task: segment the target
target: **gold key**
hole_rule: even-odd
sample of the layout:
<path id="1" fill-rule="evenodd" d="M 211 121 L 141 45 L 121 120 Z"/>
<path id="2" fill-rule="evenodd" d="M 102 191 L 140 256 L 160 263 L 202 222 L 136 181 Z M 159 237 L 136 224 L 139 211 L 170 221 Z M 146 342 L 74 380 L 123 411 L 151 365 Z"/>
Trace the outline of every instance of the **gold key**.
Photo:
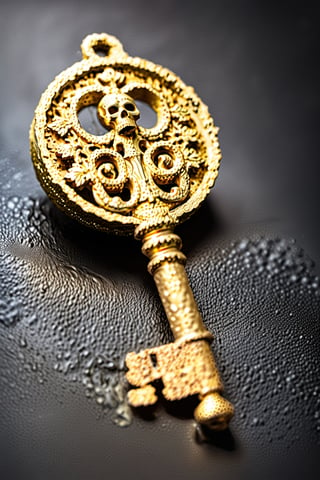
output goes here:
<path id="1" fill-rule="evenodd" d="M 173 343 L 128 354 L 126 358 L 128 382 L 134 387 L 128 392 L 128 401 L 134 407 L 154 404 L 157 400 L 156 391 L 152 383 L 161 378 L 163 385 L 162 393 L 167 400 L 179 400 L 192 395 L 198 395 L 200 401 L 194 413 L 196 421 L 217 430 L 225 429 L 233 415 L 233 406 L 221 396 L 223 388 L 210 347 L 212 336 L 205 328 L 191 290 L 184 267 L 186 259 L 181 250 L 181 239 L 173 231 L 176 225 L 190 217 L 208 195 L 217 175 L 221 156 L 217 136 L 217 129 L 206 107 L 191 87 L 185 85 L 180 78 L 165 68 L 142 59 L 129 56 L 115 37 L 105 34 L 94 34 L 86 37 L 81 45 L 83 59 L 56 77 L 43 94 L 36 110 L 30 133 L 32 159 L 41 184 L 55 204 L 68 214 L 90 227 L 120 234 L 134 234 L 142 243 L 142 251 L 149 259 L 148 270 L 153 276 L 175 339 Z M 103 135 L 96 135 L 84 129 L 78 115 L 87 106 L 95 107 L 100 122 L 104 128 Z M 152 128 L 139 125 L 139 101 L 147 104 L 156 112 L 157 122 Z"/>

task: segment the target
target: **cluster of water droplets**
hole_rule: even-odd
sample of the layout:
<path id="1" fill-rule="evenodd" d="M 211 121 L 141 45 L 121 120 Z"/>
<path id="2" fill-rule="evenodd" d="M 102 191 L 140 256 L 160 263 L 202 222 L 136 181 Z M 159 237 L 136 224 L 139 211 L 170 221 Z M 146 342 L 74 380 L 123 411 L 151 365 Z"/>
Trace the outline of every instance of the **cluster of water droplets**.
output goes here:
<path id="1" fill-rule="evenodd" d="M 132 414 L 126 402 L 127 385 L 124 376 L 124 357 L 127 352 L 161 344 L 171 340 L 159 299 L 136 283 L 117 283 L 106 274 L 102 277 L 81 267 L 81 259 L 73 260 L 77 256 L 52 217 L 49 202 L 30 198 L 13 197 L 8 200 L 0 199 L 0 212 L 3 220 L 0 225 L 0 329 L 10 330 L 0 348 L 6 348 L 5 358 L 18 363 L 17 371 L 27 387 L 35 378 L 44 389 L 50 370 L 63 377 L 70 387 L 82 385 L 83 393 L 92 400 L 118 424 L 124 426 L 131 423 Z M 213 348 L 226 389 L 226 396 L 237 406 L 233 426 L 244 439 L 253 428 L 257 439 L 290 446 L 286 439 L 297 440 L 307 434 L 320 436 L 319 352 L 319 317 L 320 305 L 319 282 L 312 262 L 293 240 L 280 238 L 267 234 L 248 236 L 242 234 L 197 248 L 190 253 L 187 269 L 193 290 L 206 325 L 215 335 Z M 17 388 L 12 367 L 2 371 L 3 382 L 9 388 Z M 27 393 L 21 390 L 21 398 Z"/>
<path id="2" fill-rule="evenodd" d="M 114 326 L 97 321 L 104 317 L 103 302 L 97 307 L 95 303 L 96 297 L 100 292 L 102 300 L 107 286 L 110 302 L 110 294 L 116 300 L 115 292 L 110 283 L 90 272 L 68 263 L 68 252 L 61 249 L 63 242 L 60 232 L 53 227 L 50 217 L 50 207 L 48 202 L 30 198 L 13 197 L 8 200 L 0 198 L 0 210 L 3 221 L 0 228 L 0 252 L 1 258 L 0 281 L 0 327 L 14 327 L 6 337 L 9 341 L 8 352 L 15 356 L 18 363 L 19 379 L 27 385 L 31 383 L 31 377 L 42 384 L 46 381 L 45 372 L 49 368 L 62 375 L 70 382 L 81 383 L 87 396 L 94 399 L 101 408 L 112 413 L 112 420 L 122 427 L 131 424 L 132 414 L 126 400 L 127 385 L 124 376 L 124 368 L 123 355 L 117 351 L 117 341 L 111 338 L 116 335 Z M 3 377 L 4 384 L 16 389 L 17 385 L 11 370 L 5 370 Z M 103 340 L 104 334 L 111 342 L 106 344 Z M 105 359 L 104 354 L 110 355 L 110 361 Z M 25 393 L 20 391 L 21 398 L 25 398 Z M 88 320 L 83 324 L 83 318 Z"/>
<path id="3" fill-rule="evenodd" d="M 86 389 L 86 396 L 89 398 L 94 398 L 99 405 L 114 410 L 113 421 L 120 426 L 126 426 L 130 424 L 132 420 L 132 413 L 130 408 L 126 401 L 127 385 L 123 378 L 119 378 L 119 372 L 125 372 L 124 362 L 116 363 L 107 360 L 105 357 L 100 356 L 89 360 L 86 365 L 84 371 L 83 383 Z"/>
<path id="4" fill-rule="evenodd" d="M 198 292 L 200 308 L 209 328 L 215 335 L 213 347 L 226 388 L 226 395 L 236 406 L 235 421 L 239 420 L 239 429 L 244 436 L 253 427 L 261 441 L 277 442 L 290 448 L 290 442 L 299 441 L 309 426 L 315 438 L 319 441 L 320 426 L 319 417 L 320 406 L 319 377 L 319 343 L 320 327 L 319 322 L 320 300 L 319 278 L 315 273 L 314 264 L 296 244 L 293 239 L 279 238 L 270 235 L 263 234 L 247 238 L 242 235 L 236 240 L 221 240 L 212 253 L 212 245 L 202 247 L 192 258 L 199 261 L 202 269 L 195 269 L 192 264 L 187 270 L 194 285 L 201 285 L 201 276 L 207 278 L 206 287 L 211 294 L 204 296 Z"/>

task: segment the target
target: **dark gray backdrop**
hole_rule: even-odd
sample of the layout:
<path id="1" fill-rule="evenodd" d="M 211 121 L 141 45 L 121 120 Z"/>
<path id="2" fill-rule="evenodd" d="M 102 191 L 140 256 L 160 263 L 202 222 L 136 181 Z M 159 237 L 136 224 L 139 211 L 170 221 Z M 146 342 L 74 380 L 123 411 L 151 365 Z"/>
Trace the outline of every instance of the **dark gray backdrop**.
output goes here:
<path id="1" fill-rule="evenodd" d="M 226 478 L 256 477 L 272 470 L 294 478 L 306 469 L 315 475 L 319 465 L 316 455 L 319 403 L 313 403 L 319 394 L 318 346 L 319 304 L 315 292 L 318 282 L 310 257 L 320 263 L 318 126 L 319 104 L 319 2 L 195 1 L 92 1 L 18 2 L 2 2 L 0 12 L 1 70 L 0 87 L 0 127 L 3 261 L 1 302 L 2 334 L 2 410 L 3 478 L 61 478 L 92 478 L 100 473 L 109 478 L 137 477 Z M 189 272 L 208 326 L 220 333 L 222 346 L 216 346 L 220 367 L 225 371 L 227 388 L 239 408 L 232 431 L 201 446 L 195 443 L 192 419 L 179 419 L 179 409 L 172 412 L 168 406 L 159 413 L 157 421 L 135 418 L 132 426 L 125 429 L 113 426 L 107 412 L 85 397 L 84 389 L 56 369 L 50 355 L 60 350 L 66 355 L 61 345 L 74 337 L 90 344 L 94 353 L 107 350 L 103 338 L 107 336 L 114 359 L 123 356 L 126 351 L 170 340 L 152 283 L 144 272 L 145 264 L 137 245 L 129 239 L 113 240 L 75 225 L 52 207 L 38 185 L 29 158 L 28 128 L 40 95 L 55 75 L 80 58 L 80 43 L 85 34 L 102 31 L 118 36 L 127 51 L 168 67 L 197 89 L 219 126 L 223 159 L 218 181 L 204 209 L 181 229 L 190 259 Z M 255 267 L 264 265 L 267 269 L 255 272 L 256 280 L 233 291 L 234 277 L 228 275 L 226 265 L 235 269 L 245 266 L 244 250 L 255 259 Z M 270 392 L 279 375 L 290 388 L 269 399 L 254 388 L 236 398 L 245 375 L 255 384 L 254 364 L 266 391 Z M 130 320 L 128 329 L 120 326 L 114 335 L 101 327 L 77 334 L 76 323 L 95 322 L 94 315 L 102 318 L 105 312 L 111 324 Z M 33 331 L 27 328 L 37 308 L 43 316 L 48 308 L 51 316 Z M 42 383 L 32 377 L 32 361 L 28 362 L 30 354 L 41 357 Z M 296 395 L 292 390 L 302 392 L 284 427 L 287 400 Z M 279 256 L 276 273 L 270 284 L 267 273 L 270 255 Z M 102 286 L 90 296 L 91 272 L 102 277 Z M 90 268 L 77 278 L 68 277 L 65 261 L 75 269 Z M 50 294 L 35 300 L 47 275 Z M 302 286 L 289 288 L 292 275 L 301 277 Z M 51 323 L 57 321 L 58 336 L 50 336 Z M 291 236 L 305 249 L 305 254 L 290 243 Z M 44 249 L 31 255 L 25 244 Z M 18 357 L 28 367 L 24 379 Z M 98 298 L 108 290 L 107 306 Z M 275 325 L 273 313 L 281 311 L 281 319 Z M 31 347 L 21 354 L 21 343 L 25 341 Z M 281 372 L 281 357 L 289 359 Z M 281 268 L 293 268 L 288 275 L 281 272 Z M 304 284 L 317 285 L 301 292 Z M 233 322 L 228 328 L 228 311 Z M 264 328 L 266 337 L 257 339 Z M 216 319 L 209 319 L 216 308 Z M 67 316 L 71 307 L 75 316 Z M 280 427 L 274 427 L 279 416 Z M 30 225 L 39 233 L 33 234 Z"/>

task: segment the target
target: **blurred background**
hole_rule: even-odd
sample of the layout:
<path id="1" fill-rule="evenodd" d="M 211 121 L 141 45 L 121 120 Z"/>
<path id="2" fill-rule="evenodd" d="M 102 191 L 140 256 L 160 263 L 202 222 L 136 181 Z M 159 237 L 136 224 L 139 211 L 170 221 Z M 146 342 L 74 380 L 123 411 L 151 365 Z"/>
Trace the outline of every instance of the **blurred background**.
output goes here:
<path id="1" fill-rule="evenodd" d="M 226 0 L 198 1 L 143 0 L 69 1 L 17 1 L 1 3 L 0 31 L 1 45 L 1 74 L 0 85 L 1 145 L 7 156 L 12 155 L 24 165 L 28 162 L 28 128 L 40 95 L 56 74 L 81 58 L 79 46 L 84 36 L 93 32 L 107 32 L 118 37 L 128 52 L 161 64 L 176 72 L 188 84 L 193 85 L 220 127 L 220 138 L 223 160 L 215 190 L 210 199 L 225 222 L 280 222 L 279 228 L 288 227 L 315 260 L 319 260 L 320 230 L 318 216 L 320 190 L 319 185 L 318 123 L 320 98 L 319 89 L 319 2 Z"/>
<path id="2" fill-rule="evenodd" d="M 318 273 L 320 264 L 319 185 L 320 39 L 320 5 L 318 1 L 180 0 L 104 0 L 1 1 L 0 9 L 0 194 L 7 199 L 13 195 L 45 197 L 35 177 L 30 160 L 28 134 L 34 111 L 41 94 L 56 75 L 81 58 L 80 45 L 83 37 L 90 33 L 106 32 L 118 37 L 129 54 L 147 59 L 171 69 L 192 86 L 207 105 L 220 129 L 219 135 L 223 157 L 218 179 L 200 219 L 205 222 L 207 217 L 230 230 L 271 225 L 276 235 L 293 237 L 315 263 Z M 88 455 L 87 470 L 73 477 L 79 457 L 75 454 L 66 465 L 64 478 L 90 478 L 90 469 L 94 462 L 111 478 L 123 478 L 128 463 L 128 474 L 137 466 L 141 478 L 166 475 L 170 478 L 214 478 L 217 472 L 221 478 L 268 478 L 289 478 L 281 475 L 282 456 L 286 454 L 287 445 L 266 449 L 263 433 L 247 442 L 244 428 L 237 449 L 228 437 L 214 451 L 207 446 L 195 447 L 193 437 L 184 437 L 185 425 L 180 418 L 170 422 L 153 426 L 145 420 L 124 431 L 112 426 L 105 444 L 101 443 L 93 456 Z M 79 440 L 80 452 L 86 441 L 91 444 L 104 436 L 105 425 L 92 421 L 89 430 L 77 424 L 80 410 L 85 420 L 88 406 L 80 396 L 73 410 L 66 410 L 73 418 L 58 417 L 61 424 L 49 423 L 50 427 L 66 434 L 75 449 Z M 25 451 L 33 449 L 33 438 L 28 442 L 29 425 L 25 430 L 21 445 L 13 440 L 8 461 L 12 467 L 20 458 L 17 445 L 23 446 L 24 463 L 31 473 L 35 471 L 31 455 L 29 465 Z M 310 469 L 308 479 L 319 467 L 314 441 L 305 444 L 304 455 L 311 451 L 310 464 L 306 459 L 299 465 Z M 43 444 L 48 453 L 48 465 L 59 465 L 57 441 L 52 443 L 44 435 Z M 182 229 L 188 249 L 188 233 L 196 238 L 198 230 L 196 221 L 188 231 L 188 223 Z M 298 459 L 290 478 L 297 478 L 300 473 Z M 37 478 L 50 478 L 46 470 L 39 470 Z M 106 468 L 97 459 L 97 452 L 105 458 Z M 74 400 L 66 395 L 63 401 L 70 405 Z M 148 458 L 148 468 L 144 471 L 143 465 Z M 74 431 L 79 432 L 79 439 L 74 439 Z M 220 467 L 215 471 L 217 458 Z"/>

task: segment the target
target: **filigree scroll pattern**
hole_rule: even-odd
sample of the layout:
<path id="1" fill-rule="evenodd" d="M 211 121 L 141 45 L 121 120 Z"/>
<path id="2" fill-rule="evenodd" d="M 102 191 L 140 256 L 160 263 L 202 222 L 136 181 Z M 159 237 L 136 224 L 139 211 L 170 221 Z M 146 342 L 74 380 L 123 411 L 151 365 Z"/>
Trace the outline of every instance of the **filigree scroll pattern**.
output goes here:
<path id="1" fill-rule="evenodd" d="M 121 233 L 132 233 L 141 222 L 151 222 L 156 215 L 158 219 L 166 217 L 173 224 L 188 217 L 196 210 L 207 195 L 217 176 L 220 158 L 217 130 L 207 108 L 193 90 L 169 70 L 137 57 L 130 57 L 116 38 L 105 34 L 93 34 L 85 39 L 82 45 L 83 59 L 59 75 L 47 89 L 38 105 L 31 131 L 32 156 L 41 182 L 57 205 L 64 209 L 67 204 L 68 209 L 75 218 L 88 225 L 108 231 L 111 224 Z M 84 128 L 79 118 L 80 112 L 87 106 L 94 107 L 97 119 L 104 129 L 103 135 L 94 134 Z M 151 128 L 146 128 L 141 123 L 138 101 L 147 103 L 156 113 L 158 122 Z"/>
<path id="2" fill-rule="evenodd" d="M 161 205 L 163 209 L 168 211 L 185 200 L 192 191 L 192 180 L 198 169 L 203 167 L 206 158 L 202 140 L 188 105 L 188 101 L 166 89 L 157 76 L 152 75 L 142 78 L 140 71 L 109 64 L 99 66 L 95 75 L 81 76 L 71 84 L 65 84 L 52 103 L 47 113 L 48 123 L 46 137 L 49 149 L 56 154 L 60 174 L 71 188 L 86 200 L 111 211 L 131 216 L 135 211 L 139 215 L 137 207 L 145 202 Z M 107 131 L 104 135 L 95 135 L 82 128 L 78 115 L 81 109 L 90 105 L 96 106 L 98 118 Z M 140 113 L 135 100 L 143 100 L 156 111 L 158 118 L 157 124 L 149 129 L 138 125 Z"/>

